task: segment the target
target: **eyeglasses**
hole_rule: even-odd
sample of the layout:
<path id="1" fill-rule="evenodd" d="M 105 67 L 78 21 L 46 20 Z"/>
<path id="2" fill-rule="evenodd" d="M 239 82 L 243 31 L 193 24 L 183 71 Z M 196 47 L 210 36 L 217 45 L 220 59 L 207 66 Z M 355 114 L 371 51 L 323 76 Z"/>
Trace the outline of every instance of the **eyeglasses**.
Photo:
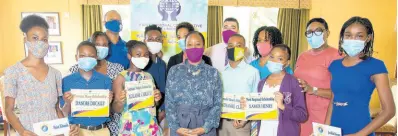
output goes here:
<path id="1" fill-rule="evenodd" d="M 317 36 L 321 36 L 323 34 L 324 30 L 325 29 L 317 29 L 314 31 L 310 31 L 310 30 L 305 32 L 305 36 L 308 38 L 310 38 L 315 34 Z"/>

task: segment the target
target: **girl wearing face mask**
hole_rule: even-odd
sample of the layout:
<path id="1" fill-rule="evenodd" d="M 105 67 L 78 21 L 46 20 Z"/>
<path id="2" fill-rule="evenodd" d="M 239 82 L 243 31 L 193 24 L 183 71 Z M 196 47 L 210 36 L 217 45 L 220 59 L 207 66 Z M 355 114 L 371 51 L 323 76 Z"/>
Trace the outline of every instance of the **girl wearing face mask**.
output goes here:
<path id="1" fill-rule="evenodd" d="M 307 113 L 305 103 L 305 98 L 301 90 L 302 90 L 297 79 L 292 75 L 287 73 L 285 69 L 289 65 L 291 52 L 289 46 L 282 44 L 274 45 L 269 55 L 269 58 L 266 66 L 271 73 L 267 78 L 260 81 L 258 85 L 258 92 L 260 93 L 266 91 L 270 92 L 274 92 L 275 96 L 275 100 L 279 111 L 279 117 L 278 121 L 258 121 L 256 126 L 251 126 L 257 128 L 251 131 L 251 135 L 260 136 L 300 136 L 300 123 L 304 122 L 307 118 Z M 242 102 L 245 104 L 245 101 Z"/>
<path id="2" fill-rule="evenodd" d="M 344 23 L 340 33 L 339 50 L 340 54 L 345 54 L 345 58 L 333 61 L 329 67 L 332 77 L 331 84 L 331 88 L 333 92 L 332 102 L 330 103 L 326 121 L 327 124 L 341 128 L 343 135 L 352 136 L 362 136 L 369 135 L 374 136 L 374 131 L 383 125 L 395 115 L 395 107 L 391 91 L 386 67 L 382 61 L 372 57 L 374 37 L 375 34 L 371 23 L 367 18 L 357 17 L 353 17 Z M 382 108 L 377 117 L 372 120 L 369 111 L 369 103 L 372 93 L 375 88 L 377 88 Z"/>
<path id="3" fill-rule="evenodd" d="M 332 94 L 330 88 L 330 84 L 331 76 L 328 68 L 331 62 L 337 59 L 341 58 L 339 54 L 337 49 L 330 47 L 327 43 L 327 39 L 329 35 L 328 24 L 324 19 L 320 18 L 312 18 L 307 24 L 307 30 L 305 34 L 307 38 L 308 42 L 312 49 L 301 54 L 298 58 L 294 74 L 296 78 L 298 78 L 301 86 L 306 97 L 306 104 L 308 111 L 309 118 L 305 123 L 301 124 L 301 136 L 307 136 L 311 134 L 313 130 L 312 126 L 312 122 L 324 124 L 328 107 L 330 100 Z"/>
<path id="4" fill-rule="evenodd" d="M 202 59 L 201 60 L 204 50 L 204 43 L 205 43 L 203 35 L 200 32 L 194 31 L 188 34 L 186 38 L 186 52 L 188 60 L 183 63 L 173 66 L 168 75 L 166 86 L 166 119 L 169 123 L 170 133 L 171 136 L 184 135 L 182 136 L 191 135 L 216 136 L 216 130 L 219 126 L 221 111 L 221 102 L 222 84 L 218 70 L 204 63 Z"/>
<path id="5" fill-rule="evenodd" d="M 260 74 L 260 79 L 265 79 L 268 75 L 272 74 L 266 66 L 266 64 L 268 60 L 268 55 L 272 49 L 274 45 L 278 44 L 282 44 L 283 41 L 281 32 L 275 27 L 271 26 L 269 27 L 263 26 L 256 30 L 253 40 L 254 51 L 254 55 L 257 59 L 251 62 L 250 64 L 254 67 L 259 70 Z M 293 72 L 289 65 L 285 70 L 290 74 L 293 74 Z"/>
<path id="6" fill-rule="evenodd" d="M 17 132 L 17 135 L 28 136 L 37 136 L 33 132 L 33 124 L 39 122 L 52 120 L 64 117 L 59 105 L 59 96 L 62 96 L 62 79 L 61 72 L 44 63 L 44 58 L 47 54 L 49 46 L 48 43 L 48 31 L 49 27 L 46 20 L 36 15 L 31 15 L 26 17 L 21 21 L 20 28 L 24 35 L 24 42 L 28 49 L 28 54 L 26 58 L 5 70 L 4 88 L 5 104 L 5 113 L 9 122 Z M 74 135 L 78 133 L 78 128 L 74 125 L 72 125 L 70 134 Z M 14 109 L 15 105 L 19 110 L 18 118 L 14 111 L 17 109 Z M 18 105 L 15 104 L 17 100 Z"/>
<path id="7" fill-rule="evenodd" d="M 148 73 L 143 71 L 149 61 L 149 52 L 147 47 L 145 43 L 137 41 L 130 41 L 126 43 L 128 51 L 128 56 L 130 59 L 130 65 L 129 69 L 122 71 L 117 77 L 114 81 L 113 86 L 113 90 L 115 93 L 115 100 L 113 103 L 113 109 L 114 111 L 122 114 L 120 120 L 119 125 L 120 129 L 119 131 L 119 135 L 140 135 L 145 136 L 149 135 L 156 136 L 162 136 L 162 132 L 160 127 L 158 125 L 156 118 L 156 108 L 154 107 L 145 108 L 134 111 L 129 110 L 129 105 L 127 105 L 125 82 L 149 80 L 154 82 L 152 75 Z M 155 105 L 158 106 L 159 102 L 162 98 L 159 90 L 154 88 L 154 93 Z"/>
<path id="8" fill-rule="evenodd" d="M 185 38 L 188 33 L 194 31 L 194 29 L 193 25 L 188 22 L 182 22 L 176 26 L 176 33 L 178 41 L 178 45 L 182 51 L 182 52 L 171 57 L 170 58 L 167 64 L 167 72 L 169 71 L 172 66 L 179 64 L 183 62 L 187 59 L 186 53 L 184 52 L 186 47 L 185 43 Z M 211 60 L 209 57 L 203 55 L 201 59 L 205 61 L 205 63 L 211 66 L 212 65 Z"/>
<path id="9" fill-rule="evenodd" d="M 97 64 L 94 68 L 96 71 L 102 74 L 106 75 L 113 80 L 114 79 L 115 79 L 118 74 L 124 70 L 123 66 L 117 63 L 113 63 L 106 60 L 105 58 L 107 58 L 109 51 L 109 42 L 107 36 L 104 32 L 96 31 L 98 32 L 94 32 L 90 39 L 93 44 L 95 44 L 97 51 L 98 60 L 97 58 Z M 120 117 L 120 114 L 115 113 L 111 113 L 111 120 L 107 125 L 110 131 L 112 136 L 117 136 L 118 126 L 117 124 Z M 70 73 L 73 73 L 78 72 L 79 68 L 77 63 L 69 69 Z M 61 102 L 61 105 L 63 105 L 63 102 Z"/>

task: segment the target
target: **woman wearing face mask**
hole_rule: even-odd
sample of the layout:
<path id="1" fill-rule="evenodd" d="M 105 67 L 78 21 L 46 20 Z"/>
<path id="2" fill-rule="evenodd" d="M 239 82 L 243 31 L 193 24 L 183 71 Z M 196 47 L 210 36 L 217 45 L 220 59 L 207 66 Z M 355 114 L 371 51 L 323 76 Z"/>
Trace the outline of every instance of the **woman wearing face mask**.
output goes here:
<path id="1" fill-rule="evenodd" d="M 106 60 L 107 57 L 109 52 L 109 42 L 107 37 L 105 33 L 99 31 L 95 32 L 94 32 L 90 39 L 92 43 L 94 43 L 97 50 L 97 57 L 98 55 L 97 65 L 95 66 L 95 70 L 100 73 L 106 75 L 113 80 L 114 79 L 115 79 L 118 74 L 124 70 L 123 66 L 117 63 L 113 63 Z M 115 113 L 111 113 L 111 121 L 107 123 L 107 125 L 109 129 L 112 136 L 116 136 L 118 131 L 118 126 L 117 124 L 120 117 L 120 114 Z M 72 73 L 78 72 L 79 68 L 77 64 L 73 66 L 68 70 Z M 62 101 L 60 105 L 63 105 Z"/>
<path id="2" fill-rule="evenodd" d="M 204 63 L 202 59 L 201 60 L 204 50 L 204 37 L 200 32 L 194 31 L 188 34 L 186 38 L 186 52 L 188 60 L 171 68 L 168 77 L 166 85 L 166 118 L 169 124 L 170 132 L 170 136 L 184 135 L 182 136 L 191 135 L 216 136 L 216 130 L 219 126 L 221 110 L 221 102 L 222 84 L 218 70 Z"/>
<path id="3" fill-rule="evenodd" d="M 331 88 L 333 92 L 332 102 L 330 103 L 326 121 L 327 124 L 341 128 L 343 135 L 350 136 L 362 136 L 369 135 L 374 136 L 373 130 L 374 131 L 379 128 L 395 115 L 395 107 L 391 91 L 386 67 L 382 61 L 372 57 L 373 50 L 374 34 L 373 28 L 371 23 L 367 18 L 357 17 L 353 17 L 344 23 L 340 33 L 339 50 L 340 54 L 345 53 L 345 58 L 333 61 L 329 67 L 332 77 L 331 84 Z M 369 102 L 372 94 L 375 87 L 377 89 L 381 103 L 382 110 L 377 117 L 372 120 L 369 111 Z"/>
<path id="4" fill-rule="evenodd" d="M 26 17 L 21 21 L 20 28 L 24 35 L 24 41 L 29 51 L 28 56 L 21 61 L 5 70 L 4 88 L 5 104 L 5 113 L 9 122 L 17 132 L 17 135 L 28 136 L 37 136 L 33 132 L 33 124 L 35 123 L 52 120 L 64 117 L 59 105 L 59 96 L 62 96 L 62 77 L 59 71 L 44 63 L 44 58 L 48 51 L 49 46 L 48 43 L 48 32 L 49 26 L 44 19 L 36 15 L 31 15 Z M 78 133 L 78 128 L 73 124 L 70 134 L 73 135 Z M 18 118 L 14 112 L 14 107 L 16 104 L 16 100 L 18 103 L 17 107 L 18 107 L 20 113 Z"/>
<path id="5" fill-rule="evenodd" d="M 125 82 L 129 82 L 149 80 L 154 84 L 154 80 L 150 74 L 141 70 L 145 68 L 149 61 L 149 52 L 147 47 L 145 43 L 137 41 L 130 41 L 126 43 L 128 51 L 128 57 L 131 58 L 130 61 L 129 69 L 122 71 L 117 77 L 114 81 L 113 86 L 113 90 L 115 93 L 115 100 L 113 103 L 112 107 L 115 112 L 122 113 L 119 124 L 120 129 L 118 134 L 124 136 L 126 135 L 149 136 L 162 136 L 162 132 L 160 127 L 158 125 L 156 118 L 156 111 L 155 107 L 150 107 L 132 111 L 127 103 L 126 94 Z M 158 106 L 160 101 L 162 97 L 159 90 L 154 88 L 154 93 L 155 105 Z"/>
<path id="6" fill-rule="evenodd" d="M 324 124 L 328 107 L 330 100 L 332 94 L 330 88 L 330 84 L 331 76 L 328 68 L 331 62 L 342 57 L 338 54 L 338 50 L 328 45 L 327 40 L 329 35 L 328 24 L 324 19 L 320 18 L 312 18 L 307 24 L 307 30 L 305 34 L 307 38 L 308 42 L 312 49 L 301 54 L 298 58 L 294 74 L 296 78 L 298 78 L 301 86 L 306 96 L 306 104 L 308 111 L 309 117 L 307 121 L 301 125 L 301 136 L 307 136 L 311 134 L 313 130 L 312 126 L 312 122 Z"/>
<path id="7" fill-rule="evenodd" d="M 176 28 L 176 33 L 178 40 L 178 45 L 182 51 L 182 52 L 171 57 L 167 65 L 167 72 L 169 72 L 170 68 L 175 65 L 179 64 L 183 62 L 187 59 L 186 53 L 184 52 L 186 47 L 185 46 L 185 38 L 188 33 L 194 31 L 194 29 L 193 25 L 188 22 L 182 22 L 178 24 Z M 203 59 L 205 63 L 211 66 L 212 65 L 211 60 L 209 57 L 203 55 L 202 57 L 202 61 Z"/>
<path id="8" fill-rule="evenodd" d="M 254 55 L 257 59 L 251 62 L 250 64 L 254 67 L 259 70 L 260 74 L 260 79 L 265 79 L 268 75 L 272 74 L 266 66 L 266 64 L 268 60 L 268 55 L 272 49 L 273 45 L 280 44 L 282 44 L 283 41 L 281 32 L 275 27 L 271 26 L 269 27 L 263 26 L 256 30 L 253 40 L 254 51 Z M 292 74 L 293 74 L 293 72 L 289 65 L 286 69 L 285 69 L 287 73 Z"/>

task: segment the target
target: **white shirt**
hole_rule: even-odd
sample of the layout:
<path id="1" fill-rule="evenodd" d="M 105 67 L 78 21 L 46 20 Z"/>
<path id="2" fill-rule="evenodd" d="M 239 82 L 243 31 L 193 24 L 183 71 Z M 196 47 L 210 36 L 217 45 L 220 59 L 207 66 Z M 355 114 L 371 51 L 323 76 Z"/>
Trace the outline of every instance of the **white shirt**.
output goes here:
<path id="1" fill-rule="evenodd" d="M 262 120 L 259 132 L 259 136 L 277 136 L 278 127 L 278 123 L 279 124 L 277 120 L 267 121 Z M 263 87 L 262 92 L 275 92 L 280 90 L 280 85 L 274 86 L 275 87 L 270 87 L 266 82 Z"/>
<path id="2" fill-rule="evenodd" d="M 241 61 L 236 68 L 232 68 L 229 63 L 227 65 L 221 73 L 223 84 L 224 90 L 222 91 L 229 93 L 252 93 L 257 92 L 257 87 L 260 80 L 259 71 L 255 68 L 244 61 Z"/>

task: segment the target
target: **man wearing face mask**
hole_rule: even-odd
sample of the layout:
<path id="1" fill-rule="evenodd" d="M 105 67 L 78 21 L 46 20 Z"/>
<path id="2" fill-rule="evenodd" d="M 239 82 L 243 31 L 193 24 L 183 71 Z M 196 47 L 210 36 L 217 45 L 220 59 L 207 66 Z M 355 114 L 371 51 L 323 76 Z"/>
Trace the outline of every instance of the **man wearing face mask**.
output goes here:
<path id="1" fill-rule="evenodd" d="M 109 39 L 110 43 L 109 42 L 110 51 L 108 55 L 107 60 L 111 62 L 121 64 L 126 70 L 129 66 L 129 60 L 127 56 L 126 42 L 120 38 L 119 33 L 123 28 L 123 27 L 120 14 L 116 11 L 114 10 L 110 10 L 112 11 L 108 11 L 105 15 L 103 25 L 104 23 L 106 30 L 107 28 L 106 32 L 105 32 Z"/>
<path id="2" fill-rule="evenodd" d="M 232 35 L 240 33 L 239 32 L 239 23 L 236 18 L 228 17 L 230 18 L 226 18 L 223 23 L 223 33 L 222 31 L 223 42 L 212 46 L 206 49 L 204 55 L 209 56 L 211 59 L 213 66 L 220 71 L 220 72 L 224 70 L 224 68 L 228 62 L 227 55 L 226 56 L 227 50 L 227 44 L 229 39 Z M 248 58 L 250 55 L 249 50 L 246 50 L 245 53 L 245 58 Z"/>
<path id="3" fill-rule="evenodd" d="M 243 93 L 253 93 L 257 92 L 257 86 L 260 79 L 259 71 L 257 69 L 243 61 L 245 51 L 247 48 L 245 45 L 245 40 L 243 36 L 239 34 L 233 34 L 229 39 L 227 49 L 228 63 L 222 72 L 223 90 L 227 93 L 232 93 L 236 94 Z M 241 120 L 223 119 L 221 121 L 221 126 L 218 131 L 219 136 L 246 136 L 250 135 L 250 122 Z"/>
<path id="4" fill-rule="evenodd" d="M 164 94 L 165 90 L 166 80 L 166 63 L 160 58 L 156 55 L 161 51 L 162 47 L 163 39 L 162 33 L 162 29 L 156 25 L 150 25 L 145 28 L 145 33 L 144 31 L 145 37 L 144 42 L 146 43 L 150 53 L 150 61 L 144 70 L 152 75 L 155 81 L 156 88 L 159 89 L 162 94 Z M 161 122 L 165 117 L 164 106 L 163 102 L 159 102 L 161 103 L 161 105 L 158 110 L 158 121 Z"/>

